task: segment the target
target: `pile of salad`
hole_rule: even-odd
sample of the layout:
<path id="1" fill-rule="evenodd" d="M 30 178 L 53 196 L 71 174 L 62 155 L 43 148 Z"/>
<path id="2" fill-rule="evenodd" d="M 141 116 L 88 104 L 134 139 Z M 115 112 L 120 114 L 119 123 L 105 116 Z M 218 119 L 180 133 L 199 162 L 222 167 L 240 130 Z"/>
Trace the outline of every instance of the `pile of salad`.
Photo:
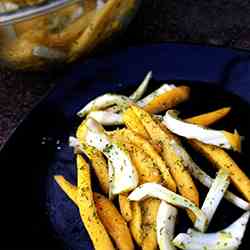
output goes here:
<path id="1" fill-rule="evenodd" d="M 163 250 L 185 249 L 194 250 L 221 250 L 238 249 L 241 243 L 245 233 L 250 214 L 250 181 L 248 177 L 228 154 L 229 150 L 241 152 L 241 142 L 242 138 L 236 130 L 234 132 L 212 129 L 208 127 L 230 114 L 231 107 L 224 107 L 214 111 L 186 119 L 182 119 L 180 113 L 173 109 L 181 103 L 190 99 L 190 87 L 165 84 L 148 95 L 143 97 L 152 78 L 152 72 L 149 72 L 144 80 L 133 94 L 129 96 L 107 93 L 94 99 L 82 108 L 77 115 L 83 119 L 77 130 L 75 136 L 69 138 L 69 145 L 74 148 L 76 156 L 77 180 L 77 186 L 73 185 L 60 175 L 54 177 L 57 183 L 79 209 L 79 214 L 93 244 L 94 248 L 98 250 L 109 249 L 131 250 L 137 247 L 146 250 L 158 249 Z M 232 223 L 216 232 L 207 232 L 219 205 L 223 198 L 242 210 L 242 215 Z M 215 179 L 208 175 L 191 157 L 182 144 L 183 139 L 209 161 L 216 171 Z M 193 226 L 186 231 L 175 232 L 175 227 L 179 213 L 184 209 Z M 198 189 L 193 179 L 208 188 L 205 198 L 201 203 Z M 90 177 L 94 174 L 98 178 L 101 193 L 94 192 Z M 228 190 L 230 183 L 239 191 L 241 197 Z"/>

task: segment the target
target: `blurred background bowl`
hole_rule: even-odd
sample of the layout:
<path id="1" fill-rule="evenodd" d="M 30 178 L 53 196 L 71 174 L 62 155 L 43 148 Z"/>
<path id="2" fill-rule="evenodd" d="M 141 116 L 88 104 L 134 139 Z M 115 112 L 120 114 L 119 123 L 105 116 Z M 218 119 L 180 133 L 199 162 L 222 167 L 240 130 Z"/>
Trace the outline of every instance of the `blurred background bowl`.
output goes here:
<path id="1" fill-rule="evenodd" d="M 0 61 L 1 65 L 9 68 L 20 70 L 39 70 L 72 62 L 80 56 L 87 56 L 99 45 L 116 33 L 124 30 L 135 14 L 141 0 L 41 0 L 4 0 L 0 2 Z"/>

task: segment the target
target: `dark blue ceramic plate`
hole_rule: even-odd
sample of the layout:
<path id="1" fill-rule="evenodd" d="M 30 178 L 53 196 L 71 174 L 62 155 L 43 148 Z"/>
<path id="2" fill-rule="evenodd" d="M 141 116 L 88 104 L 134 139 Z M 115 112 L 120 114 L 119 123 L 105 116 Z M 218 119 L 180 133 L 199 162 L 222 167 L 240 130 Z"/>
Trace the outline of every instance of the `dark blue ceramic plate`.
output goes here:
<path id="1" fill-rule="evenodd" d="M 84 63 L 77 64 L 63 79 L 59 80 L 57 86 L 30 114 L 13 134 L 0 153 L 1 179 L 0 183 L 1 219 L 1 225 L 2 231 L 0 249 L 93 249 L 80 220 L 77 209 L 54 182 L 52 178 L 53 174 L 62 174 L 73 183 L 76 183 L 76 176 L 73 152 L 67 145 L 69 135 L 73 135 L 76 128 L 80 121 L 75 114 L 81 107 L 94 97 L 107 92 L 131 93 L 149 70 L 153 71 L 154 79 L 150 88 L 154 89 L 162 82 L 191 85 L 192 89 L 192 100 L 179 107 L 184 117 L 229 105 L 234 109 L 231 115 L 215 127 L 231 129 L 237 128 L 241 134 L 246 136 L 242 155 L 233 155 L 247 174 L 250 174 L 246 164 L 250 163 L 249 151 L 250 131 L 249 105 L 250 101 L 250 57 L 249 53 L 227 49 L 171 44 L 162 44 L 137 48 L 129 48 L 101 58 L 91 59 Z M 242 211 L 223 200 L 211 225 L 210 231 L 222 229 L 243 213 Z M 206 161 L 190 151 L 195 160 L 199 162 L 204 169 L 213 175 L 215 172 Z M 180 217 L 177 231 L 184 230 L 190 225 L 184 213 L 180 212 Z M 240 249 L 247 249 L 250 244 L 250 235 L 248 231 Z M 204 196 L 206 189 L 200 187 L 202 196 Z"/>

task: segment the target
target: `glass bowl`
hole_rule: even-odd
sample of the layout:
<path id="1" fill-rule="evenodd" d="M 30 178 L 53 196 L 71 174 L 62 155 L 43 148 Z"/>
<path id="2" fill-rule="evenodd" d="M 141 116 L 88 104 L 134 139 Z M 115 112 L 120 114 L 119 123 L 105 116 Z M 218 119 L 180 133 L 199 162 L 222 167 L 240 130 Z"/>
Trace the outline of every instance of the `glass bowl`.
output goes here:
<path id="1" fill-rule="evenodd" d="M 117 32 L 125 28 L 135 14 L 141 0 L 55 0 L 51 1 L 45 0 L 5 0 L 0 2 L 0 61 L 1 65 L 14 69 L 23 70 L 36 70 L 45 69 L 50 66 L 72 62 L 80 56 L 86 56 L 98 45 Z"/>

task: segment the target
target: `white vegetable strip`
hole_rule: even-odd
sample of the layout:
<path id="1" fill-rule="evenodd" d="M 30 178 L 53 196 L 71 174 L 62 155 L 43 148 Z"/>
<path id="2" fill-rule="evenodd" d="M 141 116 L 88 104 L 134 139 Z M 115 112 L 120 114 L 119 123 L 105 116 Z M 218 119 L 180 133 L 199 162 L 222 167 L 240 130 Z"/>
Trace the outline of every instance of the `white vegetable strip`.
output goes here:
<path id="1" fill-rule="evenodd" d="M 144 107 L 154 99 L 154 98 L 159 96 L 163 94 L 168 91 L 172 90 L 172 89 L 177 87 L 175 85 L 163 84 L 161 87 L 154 91 L 150 94 L 139 101 L 137 102 L 138 106 L 142 107 L 142 108 Z"/>
<path id="2" fill-rule="evenodd" d="M 174 236 L 175 222 L 176 224 L 177 209 L 164 201 L 161 201 L 157 215 L 156 225 L 157 239 L 158 244 L 160 250 L 174 250 L 176 249 L 172 242 L 172 240 Z"/>
<path id="3" fill-rule="evenodd" d="M 89 154 L 86 149 L 86 145 L 85 144 L 81 144 L 81 142 L 77 138 L 70 136 L 69 139 L 69 146 L 74 148 L 74 153 L 77 154 L 81 153 L 85 154 L 89 159 Z"/>
<path id="4" fill-rule="evenodd" d="M 218 206 L 224 195 L 230 183 L 229 178 L 229 173 L 222 169 L 220 169 L 215 178 L 202 206 L 201 210 L 205 213 L 208 219 L 208 221 L 204 226 L 202 232 L 205 232 L 207 229 L 216 211 Z"/>
<path id="5" fill-rule="evenodd" d="M 65 58 L 66 56 L 67 55 L 63 52 L 56 49 L 49 48 L 45 46 L 39 45 L 40 46 L 35 46 L 32 50 L 33 55 L 39 57 L 54 60 L 61 60 Z"/>
<path id="6" fill-rule="evenodd" d="M 86 144 L 90 146 L 94 147 L 100 151 L 102 151 L 104 154 L 112 164 L 113 167 L 112 194 L 118 194 L 123 192 L 127 192 L 135 188 L 138 184 L 138 175 L 134 166 L 131 160 L 128 152 L 127 152 L 114 142 L 110 140 L 110 138 L 106 135 L 104 130 L 102 126 L 94 120 L 89 117 L 86 121 L 87 131 L 84 139 Z"/>
<path id="7" fill-rule="evenodd" d="M 82 152 L 85 154 L 83 147 L 77 138 L 70 136 L 69 139 L 69 146 L 74 148 L 75 152 L 75 153 Z"/>
<path id="8" fill-rule="evenodd" d="M 69 19 L 69 24 L 73 22 L 77 19 L 81 17 L 84 13 L 84 10 L 82 6 L 79 6 L 72 14 Z"/>
<path id="9" fill-rule="evenodd" d="M 116 104 L 119 106 L 123 107 L 127 107 L 128 103 L 131 103 L 131 100 L 127 97 L 126 96 L 113 94 L 108 93 L 103 95 L 102 95 L 89 102 L 89 103 L 76 114 L 81 117 L 82 117 L 86 116 L 89 112 L 93 110 L 97 110 L 104 109 L 108 107 Z"/>
<path id="10" fill-rule="evenodd" d="M 119 125 L 123 124 L 123 121 L 122 114 L 115 113 L 110 111 L 91 111 L 88 116 L 88 118 L 92 118 L 101 124 L 104 125 L 108 126 Z"/>
<path id="11" fill-rule="evenodd" d="M 247 211 L 250 210 L 250 203 L 249 203 L 241 198 L 237 196 L 229 191 L 228 190 L 225 194 L 225 199 L 226 199 L 233 204 L 242 209 Z"/>
<path id="12" fill-rule="evenodd" d="M 129 99 L 135 102 L 139 100 L 143 95 L 146 91 L 149 83 L 152 78 L 152 71 L 148 72 L 148 73 L 143 81 L 135 91 L 134 93 L 129 96 Z M 105 111 L 117 112 L 119 112 L 122 110 L 117 106 L 113 106 L 109 108 Z"/>
<path id="13" fill-rule="evenodd" d="M 203 171 L 192 159 L 186 151 L 181 145 L 176 143 L 175 141 L 171 141 L 172 147 L 174 149 L 176 153 L 182 160 L 183 165 L 188 169 L 192 176 L 193 176 L 201 183 L 208 188 L 212 187 L 213 180 L 210 176 Z M 244 210 L 249 210 L 250 208 L 250 204 L 246 201 L 230 192 L 231 191 L 226 191 L 225 195 L 225 199 L 232 203 L 238 207 Z"/>
<path id="14" fill-rule="evenodd" d="M 181 207 L 190 209 L 196 216 L 196 220 L 195 225 L 198 230 L 202 229 L 204 224 L 208 221 L 206 216 L 194 203 L 180 195 L 177 194 L 171 191 L 159 184 L 153 183 L 145 183 L 137 188 L 133 191 L 132 191 L 128 197 L 129 200 L 138 201 L 142 200 L 148 197 L 152 197 L 160 199 L 165 201 L 173 205 Z"/>
<path id="15" fill-rule="evenodd" d="M 208 187 L 211 187 L 213 180 L 210 176 L 209 176 L 202 170 L 199 167 L 192 159 L 184 148 L 185 147 L 182 147 L 180 143 L 176 143 L 176 141 L 175 140 L 171 140 L 171 145 L 176 154 L 181 158 L 183 164 L 189 171 L 195 177 L 204 185 Z"/>
<path id="16" fill-rule="evenodd" d="M 174 244 L 181 249 L 187 249 L 198 250 L 202 249 L 211 250 L 222 250 L 237 249 L 240 245 L 242 241 L 246 228 L 247 224 L 249 220 L 250 213 L 249 211 L 244 213 L 241 217 L 225 229 L 214 233 L 201 233 L 191 229 L 188 230 L 188 234 L 182 233 L 176 236 L 176 237 L 173 241 Z"/>
<path id="17" fill-rule="evenodd" d="M 19 6 L 16 4 L 11 2 L 5 1 L 7 2 L 1 2 L 0 5 L 0 14 L 10 12 L 17 11 L 15 10 L 19 9 Z"/>
<path id="18" fill-rule="evenodd" d="M 98 10 L 102 8 L 105 4 L 106 3 L 102 0 L 97 0 L 97 5 L 96 9 Z"/>
<path id="19" fill-rule="evenodd" d="M 152 78 L 152 71 L 148 72 L 148 73 L 143 81 L 135 91 L 134 93 L 129 96 L 130 99 L 134 101 L 137 101 L 142 97 L 146 90 L 150 81 Z"/>
<path id="20" fill-rule="evenodd" d="M 91 101 L 83 108 L 77 113 L 78 116 L 83 117 L 87 115 L 90 111 L 96 110 L 106 109 L 106 111 L 111 112 L 115 112 L 113 113 L 119 112 L 125 107 L 127 107 L 128 103 L 133 103 L 131 102 L 136 101 L 141 98 L 141 97 L 144 93 L 145 92 L 150 80 L 152 77 L 152 72 L 149 72 L 144 80 L 134 93 L 129 97 L 128 97 L 121 95 L 112 94 L 108 93 L 100 96 Z M 173 85 L 163 84 L 160 88 L 154 91 L 150 94 L 136 103 L 142 107 L 146 106 L 148 103 L 152 101 L 155 97 L 163 94 L 168 91 L 176 87 Z M 112 106 L 112 105 L 116 105 L 117 106 Z"/>
<path id="21" fill-rule="evenodd" d="M 177 117 L 177 112 L 173 110 L 168 110 L 165 115 L 163 123 L 165 124 L 170 131 L 180 136 L 190 139 L 195 139 L 204 143 L 213 145 L 228 149 L 233 149 L 237 151 L 240 151 L 240 137 L 237 132 L 237 131 L 233 134 L 230 133 L 222 130 L 216 130 L 210 129 L 194 124 L 193 124 L 183 121 Z M 232 144 L 232 140 L 229 140 L 229 136 L 230 134 L 230 138 L 234 138 L 234 141 L 238 143 L 236 143 Z"/>
<path id="22" fill-rule="evenodd" d="M 114 177 L 114 168 L 111 161 L 108 161 L 108 167 L 109 185 L 109 199 L 113 199 L 114 195 L 113 193 Z M 85 153 L 83 154 L 88 155 L 85 151 L 83 146 L 79 141 L 77 138 L 71 136 L 70 138 L 69 136 L 69 146 L 74 148 L 76 153 Z"/>

